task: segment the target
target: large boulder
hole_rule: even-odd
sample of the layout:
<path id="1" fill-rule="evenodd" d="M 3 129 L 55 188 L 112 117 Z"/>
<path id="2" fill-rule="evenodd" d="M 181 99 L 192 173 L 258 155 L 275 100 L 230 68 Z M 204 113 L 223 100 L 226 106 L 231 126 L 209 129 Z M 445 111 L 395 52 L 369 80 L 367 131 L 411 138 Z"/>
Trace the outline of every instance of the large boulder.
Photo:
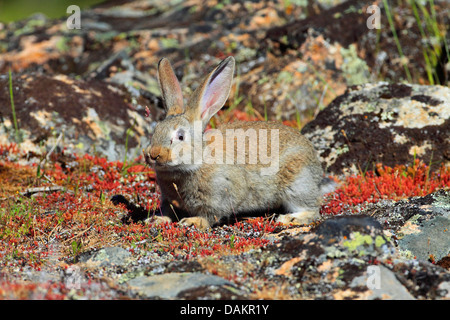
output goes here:
<path id="1" fill-rule="evenodd" d="M 318 150 L 321 159 L 331 173 L 359 173 L 373 169 L 374 164 L 379 163 L 389 166 L 400 164 L 412 164 L 415 158 L 419 158 L 435 167 L 450 161 L 450 88 L 442 86 L 431 86 L 400 84 L 376 83 L 349 87 L 345 94 L 338 97 L 313 120 L 302 129 L 302 133 L 310 139 Z"/>
<path id="2" fill-rule="evenodd" d="M 56 147 L 60 150 L 64 149 L 70 153 L 99 153 L 111 160 L 123 160 L 127 153 L 128 159 L 141 153 L 141 149 L 149 144 L 150 138 L 150 124 L 145 118 L 144 106 L 149 105 L 149 101 L 139 95 L 134 96 L 126 87 L 93 79 L 89 80 L 79 80 L 63 75 L 50 76 L 33 73 L 12 77 L 15 112 L 18 124 L 20 145 L 22 150 L 39 155 Z M 2 120 L 0 124 L 0 143 L 5 144 L 14 141 L 18 142 L 14 127 L 9 89 L 8 76 L 0 76 L 0 103 L 1 109 L 0 116 Z"/>

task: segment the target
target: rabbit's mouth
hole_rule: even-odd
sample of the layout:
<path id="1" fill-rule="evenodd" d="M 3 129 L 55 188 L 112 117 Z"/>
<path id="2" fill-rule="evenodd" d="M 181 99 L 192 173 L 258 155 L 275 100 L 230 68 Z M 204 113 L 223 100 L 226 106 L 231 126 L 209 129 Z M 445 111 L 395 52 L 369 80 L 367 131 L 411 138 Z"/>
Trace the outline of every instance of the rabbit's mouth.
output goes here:
<path id="1" fill-rule="evenodd" d="M 151 160 L 150 155 L 145 151 L 147 150 L 142 149 L 144 158 L 145 161 L 148 165 L 153 167 L 155 164 L 155 162 Z"/>
<path id="2" fill-rule="evenodd" d="M 164 161 L 160 161 L 162 160 L 160 155 L 152 155 L 150 147 L 146 150 L 143 149 L 143 154 L 145 161 L 149 166 L 154 167 L 165 166 L 165 162 Z"/>
<path id="3" fill-rule="evenodd" d="M 150 152 L 150 148 L 143 151 L 143 155 L 146 163 L 153 168 L 159 171 L 175 171 L 192 172 L 197 170 L 202 166 L 199 164 L 193 164 L 179 163 L 175 161 L 173 162 L 169 160 L 168 161 L 164 159 L 160 156 L 152 156 Z"/>
<path id="4" fill-rule="evenodd" d="M 143 153 L 145 161 L 148 165 L 154 168 L 162 169 L 166 168 L 170 168 L 174 166 L 168 158 L 160 154 L 156 154 L 154 152 L 152 155 L 150 148 L 146 149 L 148 150 L 143 150 Z"/>
<path id="5" fill-rule="evenodd" d="M 164 165 L 170 162 L 170 151 L 168 148 L 151 146 L 146 149 L 148 150 L 143 150 L 145 161 L 150 165 Z"/>

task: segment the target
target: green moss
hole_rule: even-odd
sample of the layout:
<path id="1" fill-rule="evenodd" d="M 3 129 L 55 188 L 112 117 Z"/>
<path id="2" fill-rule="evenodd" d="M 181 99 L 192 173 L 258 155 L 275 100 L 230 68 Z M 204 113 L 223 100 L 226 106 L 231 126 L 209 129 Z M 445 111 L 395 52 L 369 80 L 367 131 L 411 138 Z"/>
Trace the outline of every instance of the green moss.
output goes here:
<path id="1" fill-rule="evenodd" d="M 57 50 L 63 53 L 69 51 L 70 47 L 69 48 L 70 39 L 66 37 L 61 37 L 57 42 L 55 46 L 56 46 Z"/>
<path id="2" fill-rule="evenodd" d="M 180 45 L 177 39 L 173 38 L 163 38 L 160 40 L 161 42 L 162 47 L 166 49 L 171 48 L 178 48 Z"/>
<path id="3" fill-rule="evenodd" d="M 34 32 L 36 28 L 41 27 L 45 25 L 46 21 L 42 19 L 35 19 L 33 18 L 29 20 L 26 23 L 23 28 L 18 29 L 14 31 L 14 36 L 19 36 L 23 34 L 30 33 Z"/>

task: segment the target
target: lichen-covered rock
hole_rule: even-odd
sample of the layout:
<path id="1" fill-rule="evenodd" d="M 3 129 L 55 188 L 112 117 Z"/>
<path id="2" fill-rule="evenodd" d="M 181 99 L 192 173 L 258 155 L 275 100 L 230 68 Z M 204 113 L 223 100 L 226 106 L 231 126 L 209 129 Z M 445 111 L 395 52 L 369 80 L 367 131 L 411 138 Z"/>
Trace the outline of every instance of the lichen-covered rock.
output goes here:
<path id="1" fill-rule="evenodd" d="M 443 269 L 433 265 L 429 262 L 406 257 L 396 248 L 394 237 L 389 236 L 377 220 L 368 216 L 341 216 L 328 219 L 306 234 L 300 234 L 296 237 L 286 237 L 274 244 L 258 252 L 248 255 L 245 259 L 260 267 L 258 274 L 265 274 L 268 279 L 277 278 L 277 281 L 284 284 L 284 288 L 293 298 L 312 299 L 436 299 L 445 298 L 446 293 L 445 289 L 450 278 L 450 274 Z"/>
<path id="2" fill-rule="evenodd" d="M 337 173 L 358 173 L 373 169 L 374 164 L 379 163 L 389 166 L 394 166 L 398 164 L 411 164 L 416 157 L 437 167 L 442 163 L 450 163 L 450 88 L 441 86 L 430 86 L 378 83 L 350 87 L 345 94 L 337 98 L 312 121 L 303 128 L 302 133 L 308 137 L 316 147 L 323 162 L 330 172 Z"/>
<path id="3" fill-rule="evenodd" d="M 342 54 L 341 58 L 351 58 L 347 62 L 353 73 L 345 75 L 345 81 L 349 84 L 356 79 L 354 75 L 359 74 L 362 82 L 369 77 L 373 81 L 379 77 L 390 82 L 400 82 L 404 80 L 415 83 L 428 83 L 419 78 L 430 78 L 430 74 L 427 75 L 427 70 L 435 73 L 431 77 L 435 83 L 446 83 L 450 75 L 450 70 L 444 42 L 448 41 L 449 33 L 444 34 L 432 45 L 425 40 L 421 31 L 424 26 L 418 26 L 413 21 L 417 22 L 414 10 L 410 3 L 389 3 L 389 8 L 384 8 L 384 1 L 376 4 L 383 13 L 390 10 L 395 20 L 394 24 L 397 30 L 409 30 L 405 32 L 398 32 L 394 41 L 387 13 L 379 15 L 381 28 L 377 29 L 367 27 L 374 9 L 369 9 L 374 3 L 356 0 L 348 0 L 318 13 L 269 29 L 265 39 L 273 53 L 281 56 L 293 51 L 297 51 L 311 34 L 319 34 L 326 39 L 330 46 L 337 43 L 346 50 L 354 45 L 358 51 L 357 55 L 348 55 Z M 437 24 L 445 27 L 450 22 L 448 13 L 449 1 L 434 1 L 437 13 L 434 17 Z M 430 71 L 430 64 L 425 62 L 424 51 L 426 47 L 434 47 L 436 58 L 440 60 Z M 325 72 L 321 72 L 327 79 L 336 80 L 334 76 L 340 73 L 334 73 L 330 67 Z M 340 69 L 338 60 L 324 58 L 328 62 Z M 402 49 L 403 57 L 399 57 L 398 49 L 396 45 L 397 40 Z M 363 70 L 370 70 L 370 76 Z M 357 59 L 362 59 L 363 65 Z M 347 67 L 341 70 L 345 73 Z M 327 74 L 333 76 L 328 79 Z"/>
<path id="4" fill-rule="evenodd" d="M 211 68 L 226 56 L 233 55 L 237 62 L 237 77 L 229 106 L 255 111 L 262 119 L 293 120 L 299 113 L 302 125 L 316 112 L 345 91 L 345 86 L 383 79 L 394 82 L 400 82 L 406 79 L 403 61 L 408 61 L 414 83 L 429 83 L 429 77 L 423 52 L 432 51 L 439 55 L 432 71 L 435 75 L 434 83 L 446 83 L 449 77 L 443 41 L 444 35 L 423 39 L 409 2 L 395 4 L 391 9 L 395 19 L 397 30 L 409 30 L 396 34 L 406 57 L 400 58 L 389 27 L 367 29 L 367 19 L 371 16 L 366 10 L 371 3 L 356 0 L 292 1 L 204 1 L 200 0 L 182 1 L 158 1 L 128 1 L 121 3 L 107 0 L 94 8 L 82 10 L 82 29 L 68 30 L 63 12 L 61 19 L 49 19 L 39 13 L 21 21 L 0 25 L 0 73 L 6 73 L 10 67 L 13 73 L 35 71 L 47 74 L 64 74 L 89 79 L 105 80 L 114 83 L 129 84 L 145 93 L 159 94 L 155 77 L 157 63 L 160 58 L 167 57 L 173 62 L 175 71 L 186 93 L 198 85 L 206 69 Z M 449 24 L 448 1 L 434 1 L 436 27 L 442 31 Z M 389 26 L 386 15 L 381 14 L 381 26 Z M 378 3 L 382 12 L 384 3 Z"/>
<path id="5" fill-rule="evenodd" d="M 146 276 L 140 276 L 128 281 L 128 285 L 130 286 L 131 290 L 137 292 L 142 298 L 152 298 L 175 299 L 180 294 L 186 294 L 185 291 L 192 291 L 201 287 L 204 289 L 212 286 L 219 287 L 227 286 L 232 287 L 232 283 L 220 277 L 212 275 L 206 275 L 202 273 L 165 273 L 167 274 L 156 275 L 148 277 Z"/>
<path id="6" fill-rule="evenodd" d="M 50 76 L 32 73 L 12 77 L 15 110 L 21 142 L 20 146 L 24 151 L 39 155 L 56 147 L 60 150 L 64 149 L 69 153 L 89 153 L 98 152 L 111 160 L 123 160 L 127 153 L 129 159 L 141 154 L 141 149 L 149 143 L 151 127 L 145 117 L 144 106 L 150 103 L 145 98 L 133 96 L 124 86 L 111 84 L 93 79 L 87 81 L 79 80 L 63 75 Z M 5 144 L 16 140 L 16 133 L 14 128 L 9 90 L 8 76 L 0 76 L 0 103 L 1 111 L 0 134 L 0 143 Z"/>
<path id="7" fill-rule="evenodd" d="M 395 238 L 398 247 L 404 255 L 426 261 L 438 262 L 450 254 L 450 192 L 445 190 L 440 190 L 424 197 L 415 197 L 408 199 L 395 202 L 386 201 L 377 203 L 365 210 L 365 214 L 369 214 L 383 224 L 384 228 L 390 231 Z"/>
<path id="8" fill-rule="evenodd" d="M 92 253 L 82 257 L 79 261 L 87 263 L 85 265 L 105 267 L 118 266 L 125 266 L 131 262 L 131 256 L 130 252 L 120 247 L 106 247 L 101 249 L 97 252 Z"/>

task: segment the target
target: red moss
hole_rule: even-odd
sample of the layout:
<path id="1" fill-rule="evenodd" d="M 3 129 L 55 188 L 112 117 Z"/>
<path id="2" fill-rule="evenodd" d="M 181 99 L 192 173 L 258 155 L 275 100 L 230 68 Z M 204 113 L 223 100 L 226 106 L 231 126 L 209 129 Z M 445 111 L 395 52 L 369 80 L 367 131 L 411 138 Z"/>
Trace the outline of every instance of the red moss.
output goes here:
<path id="1" fill-rule="evenodd" d="M 4 201 L 0 201 L 0 211 L 16 213 L 1 217 L 0 234 L 0 266 L 19 267 L 28 265 L 38 270 L 46 264 L 51 250 L 48 245 L 49 238 L 63 245 L 61 254 L 66 257 L 73 254 L 71 245 L 74 240 L 83 245 L 82 250 L 102 247 L 110 243 L 133 249 L 138 254 L 139 250 L 148 250 L 163 254 L 170 254 L 177 259 L 190 259 L 203 256 L 237 254 L 253 249 L 266 246 L 269 242 L 263 236 L 268 233 L 275 233 L 281 225 L 269 219 L 261 217 L 248 219 L 204 232 L 174 223 L 155 226 L 141 223 L 122 224 L 119 215 L 127 212 L 122 206 L 114 206 L 108 200 L 112 194 L 121 194 L 130 196 L 140 205 L 150 212 L 159 207 L 159 195 L 156 190 L 155 174 L 152 169 L 143 164 L 142 157 L 124 165 L 121 161 L 108 161 L 104 158 L 88 155 L 72 157 L 70 167 L 56 154 L 53 161 L 41 169 L 46 178 L 25 179 L 14 189 L 5 188 Z M 401 199 L 413 196 L 421 196 L 450 185 L 450 168 L 444 167 L 435 172 L 430 172 L 429 167 L 418 160 L 413 165 L 390 168 L 378 164 L 375 171 L 345 178 L 338 189 L 326 197 L 321 212 L 327 214 L 356 213 L 369 203 L 385 199 Z M 0 146 L 0 164 L 5 168 L 11 168 L 11 176 L 19 170 L 35 175 L 37 165 L 23 166 L 4 158 L 11 153 L 19 153 L 17 146 Z M 63 186 L 65 190 L 37 195 L 33 198 L 22 197 L 19 193 L 31 187 L 51 185 Z M 234 111 L 233 117 L 239 117 L 239 111 Z M 5 182 L 14 180 L 5 177 Z"/>
<path id="2" fill-rule="evenodd" d="M 0 144 L 0 157 L 2 157 L 6 156 L 10 154 L 17 154 L 19 153 L 19 149 L 16 143 L 10 143 L 5 145 L 4 144 Z"/>
<path id="3" fill-rule="evenodd" d="M 442 166 L 438 172 L 430 172 L 429 167 L 418 159 L 416 159 L 413 166 L 409 166 L 399 165 L 393 168 L 378 164 L 375 172 L 370 171 L 363 175 L 351 176 L 341 182 L 342 186 L 334 192 L 327 196 L 326 201 L 321 210 L 321 214 L 328 214 L 355 213 L 369 203 L 373 203 L 383 199 L 399 200 L 414 196 L 424 196 L 441 188 L 450 187 L 450 167 Z"/>

